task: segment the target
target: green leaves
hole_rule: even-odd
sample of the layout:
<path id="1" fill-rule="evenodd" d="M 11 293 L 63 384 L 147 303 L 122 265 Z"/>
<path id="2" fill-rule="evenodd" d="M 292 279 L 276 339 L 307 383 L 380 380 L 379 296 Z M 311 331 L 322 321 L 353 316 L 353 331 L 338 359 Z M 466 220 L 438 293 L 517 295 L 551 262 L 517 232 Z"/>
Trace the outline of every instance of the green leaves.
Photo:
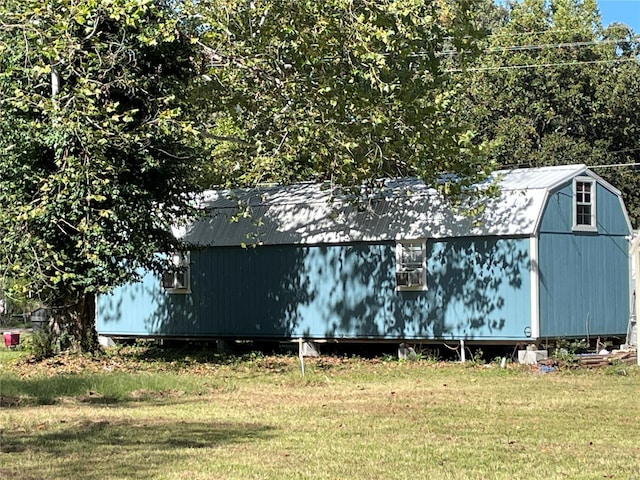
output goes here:
<path id="1" fill-rule="evenodd" d="M 488 152 L 493 160 L 506 167 L 585 163 L 622 190 L 634 225 L 640 223 L 640 170 L 636 167 L 597 168 L 598 165 L 637 163 L 640 133 L 640 116 L 633 106 L 640 82 L 639 40 L 627 27 L 617 24 L 604 29 L 600 23 L 595 1 L 556 0 L 552 2 L 540 0 L 524 0 L 511 4 L 506 13 L 492 2 L 485 2 L 489 20 L 486 28 L 491 30 L 482 56 L 467 70 L 462 68 L 456 78 L 465 86 L 457 100 L 458 107 L 477 128 L 476 142 L 483 140 L 492 146 Z"/>
<path id="2" fill-rule="evenodd" d="M 168 227 L 191 211 L 186 193 L 191 190 L 188 180 L 191 169 L 194 130 L 185 114 L 184 101 L 195 73 L 198 51 L 176 16 L 177 3 L 167 4 L 142 0 L 9 0 L 0 7 L 0 51 L 5 53 L 0 60 L 0 153 L 3 175 L 0 179 L 0 275 L 14 279 L 11 283 L 30 290 L 50 306 L 73 304 L 86 294 L 105 291 L 136 276 L 137 267 L 156 267 L 155 252 L 172 250 L 176 245 Z M 55 69 L 59 82 L 59 92 L 52 98 L 52 75 Z"/>
<path id="3" fill-rule="evenodd" d="M 303 180 L 329 180 L 349 186 L 383 176 L 419 175 L 432 182 L 443 170 L 454 172 L 469 164 L 483 164 L 473 144 L 468 153 L 460 151 L 459 145 L 468 134 L 467 125 L 453 116 L 441 99 L 440 89 L 448 75 L 436 53 L 450 43 L 450 36 L 468 33 L 468 24 L 443 2 L 432 0 L 353 2 L 338 0 L 324 2 L 279 0 L 266 2 L 199 2 L 200 11 L 211 22 L 200 40 L 206 47 L 210 80 L 202 85 L 203 104 L 212 137 L 211 169 L 204 186 L 220 183 L 250 185 L 263 181 L 287 183 Z M 443 159 L 447 159 L 449 167 L 444 168 Z"/>
<path id="4" fill-rule="evenodd" d="M 371 1 L 245 0 L 5 0 L 0 9 L 0 161 L 3 174 L 0 178 L 0 273 L 40 296 L 49 306 L 79 304 L 79 299 L 135 278 L 139 268 L 161 268 L 156 253 L 179 247 L 169 228 L 191 213 L 189 194 L 197 187 L 326 180 L 347 185 L 374 185 L 377 177 L 416 175 L 431 183 L 442 173 L 451 172 L 457 180 L 445 185 L 452 193 L 489 173 L 481 142 L 476 141 L 466 110 L 456 103 L 460 87 L 450 81 L 452 63 L 440 53 L 461 50 L 472 59 L 477 35 L 469 20 L 471 2 L 464 0 L 375 0 Z"/>

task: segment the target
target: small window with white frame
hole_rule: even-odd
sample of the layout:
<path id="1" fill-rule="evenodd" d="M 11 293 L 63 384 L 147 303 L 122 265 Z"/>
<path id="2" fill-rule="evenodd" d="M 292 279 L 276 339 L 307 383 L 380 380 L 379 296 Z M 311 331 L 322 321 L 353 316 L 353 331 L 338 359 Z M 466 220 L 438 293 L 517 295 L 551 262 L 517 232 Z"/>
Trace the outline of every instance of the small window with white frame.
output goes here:
<path id="1" fill-rule="evenodd" d="M 181 252 L 172 254 L 170 259 L 171 267 L 163 273 L 162 280 L 162 285 L 167 293 L 190 293 L 190 257 L 189 252 Z"/>
<path id="2" fill-rule="evenodd" d="M 422 240 L 414 240 L 410 241 L 398 241 L 396 247 L 396 290 L 407 290 L 411 291 L 422 290 L 426 290 L 426 242 Z"/>
<path id="3" fill-rule="evenodd" d="M 582 231 L 597 231 L 596 216 L 596 182 L 591 177 L 576 177 L 573 182 L 573 230 Z"/>

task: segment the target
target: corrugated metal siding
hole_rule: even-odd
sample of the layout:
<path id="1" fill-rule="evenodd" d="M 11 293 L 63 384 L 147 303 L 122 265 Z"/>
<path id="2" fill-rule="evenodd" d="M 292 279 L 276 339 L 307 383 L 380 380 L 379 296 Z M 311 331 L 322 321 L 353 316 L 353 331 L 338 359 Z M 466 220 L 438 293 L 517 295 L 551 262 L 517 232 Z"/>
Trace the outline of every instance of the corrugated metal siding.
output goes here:
<path id="1" fill-rule="evenodd" d="M 209 335 L 213 336 L 286 338 L 459 339 L 525 339 L 525 328 L 530 326 L 530 307 L 529 239 L 462 238 L 449 241 L 428 241 L 428 292 L 395 292 L 395 243 L 353 244 L 338 246 L 264 246 L 253 249 L 226 247 L 192 252 L 192 295 L 167 295 L 159 291 L 159 280 L 148 274 L 143 284 L 120 287 L 114 294 L 99 301 L 98 330 L 105 334 Z"/>
<path id="2" fill-rule="evenodd" d="M 559 233 L 542 233 L 539 239 L 540 309 L 540 336 L 550 338 L 569 336 L 578 337 L 604 335 L 624 335 L 627 329 L 629 297 L 629 271 L 628 240 L 623 236 L 609 236 L 589 234 L 576 235 Z"/>

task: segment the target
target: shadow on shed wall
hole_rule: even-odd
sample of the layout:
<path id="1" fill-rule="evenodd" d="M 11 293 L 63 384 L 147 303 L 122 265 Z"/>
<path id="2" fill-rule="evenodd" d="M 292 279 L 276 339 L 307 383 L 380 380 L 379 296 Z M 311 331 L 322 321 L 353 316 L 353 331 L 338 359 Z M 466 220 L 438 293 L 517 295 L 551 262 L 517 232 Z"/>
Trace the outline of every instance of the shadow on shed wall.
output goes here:
<path id="1" fill-rule="evenodd" d="M 103 304 L 102 325 L 111 330 L 126 325 L 131 333 L 183 336 L 199 335 L 262 338 L 395 338 L 454 339 L 524 338 L 529 321 L 530 304 L 529 239 L 479 238 L 462 238 L 446 241 L 428 241 L 427 291 L 401 292 L 395 290 L 395 243 L 330 246 L 265 246 L 247 249 L 228 247 L 192 252 L 192 295 L 168 295 L 162 291 L 156 278 L 146 278 L 143 283 L 122 289 L 111 297 L 110 304 Z"/>

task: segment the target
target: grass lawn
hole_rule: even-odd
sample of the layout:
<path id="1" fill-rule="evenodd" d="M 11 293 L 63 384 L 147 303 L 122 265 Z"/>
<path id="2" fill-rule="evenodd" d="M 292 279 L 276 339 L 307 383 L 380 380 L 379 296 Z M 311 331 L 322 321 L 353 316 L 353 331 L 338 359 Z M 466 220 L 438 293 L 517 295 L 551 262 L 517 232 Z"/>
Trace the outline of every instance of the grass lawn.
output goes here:
<path id="1" fill-rule="evenodd" d="M 15 364 L 20 353 L 0 352 L 0 428 L 0 478 L 16 480 L 49 479 L 430 479 L 640 479 L 640 370 L 635 365 L 597 370 L 569 370 L 543 374 L 531 368 L 487 366 L 327 357 L 307 361 L 306 375 L 302 379 L 296 357 L 246 356 L 240 359 L 183 355 L 169 358 L 122 350 L 97 359 L 64 357 L 37 364 Z"/>

